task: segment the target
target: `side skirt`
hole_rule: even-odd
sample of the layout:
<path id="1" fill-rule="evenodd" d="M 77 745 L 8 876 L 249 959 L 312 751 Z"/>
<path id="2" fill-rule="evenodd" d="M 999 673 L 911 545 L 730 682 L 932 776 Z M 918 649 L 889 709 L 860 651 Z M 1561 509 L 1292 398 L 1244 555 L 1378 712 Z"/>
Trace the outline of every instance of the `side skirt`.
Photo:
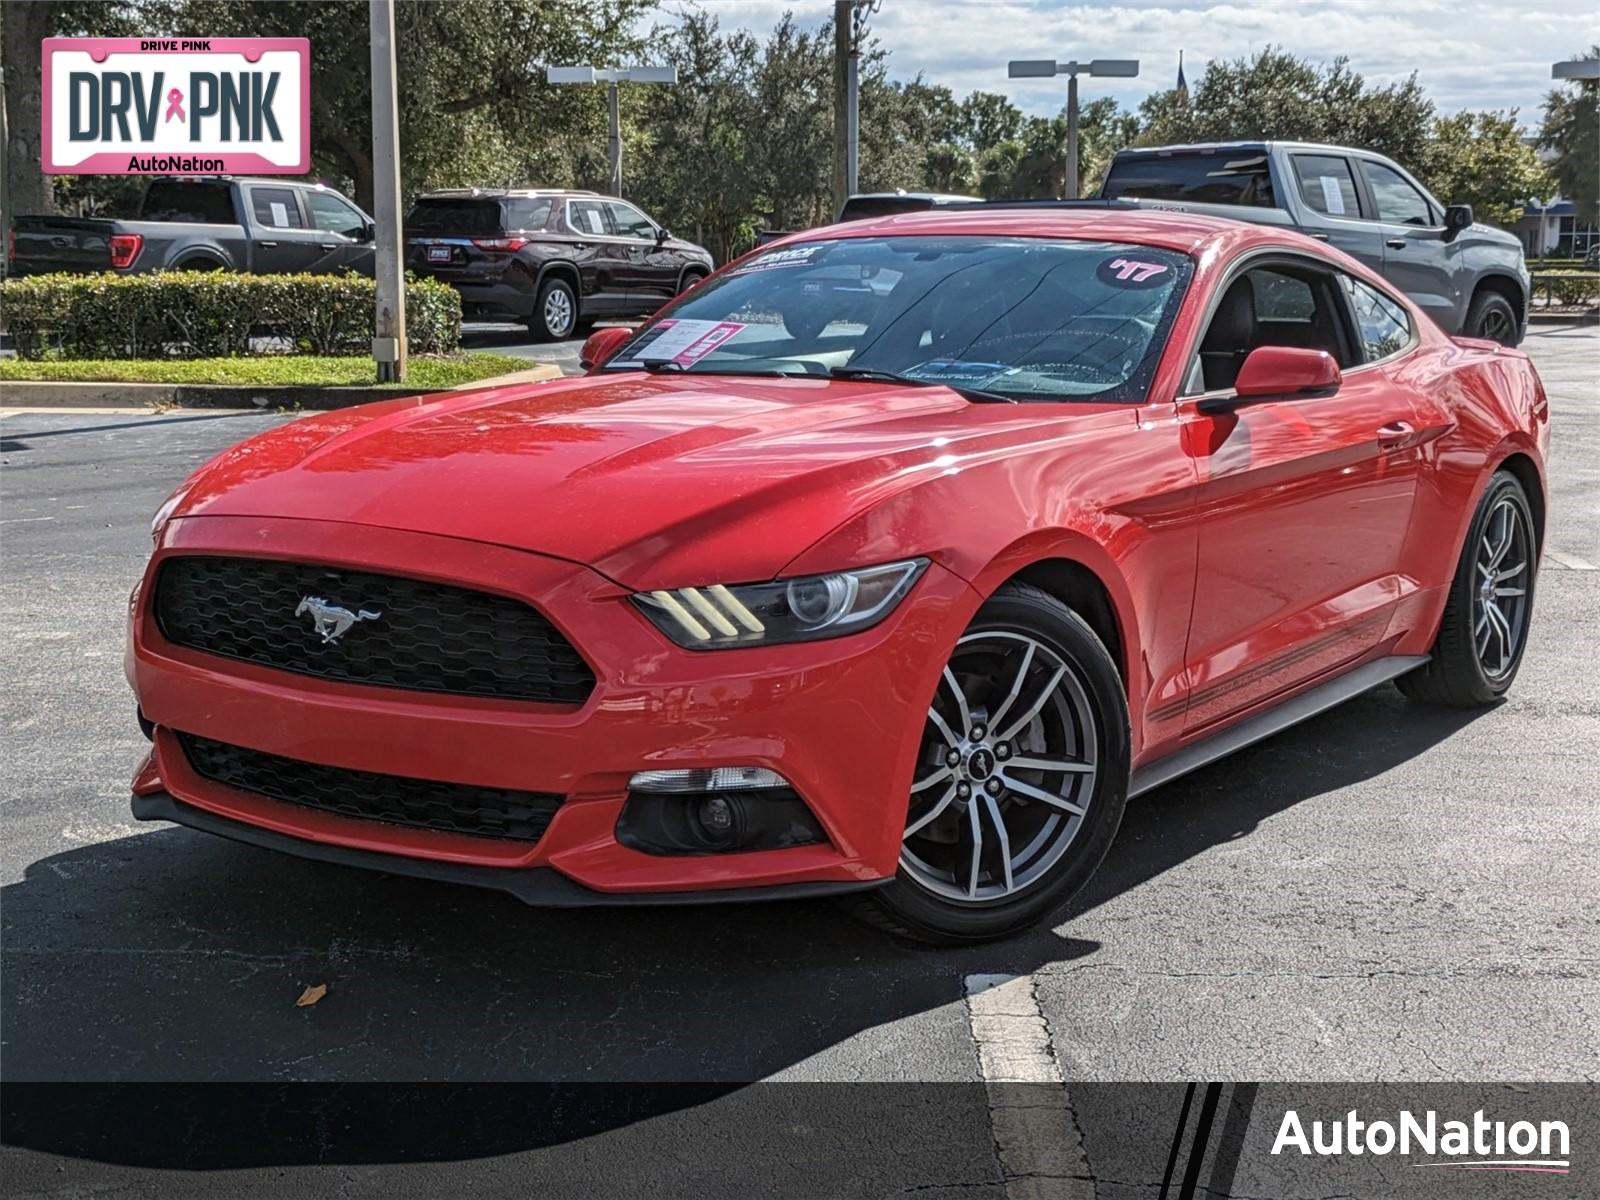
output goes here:
<path id="1" fill-rule="evenodd" d="M 1128 797 L 1137 796 L 1315 716 L 1388 681 L 1425 665 L 1429 656 L 1388 656 L 1365 664 L 1314 687 L 1262 713 L 1231 726 L 1135 770 L 1129 784 Z"/>

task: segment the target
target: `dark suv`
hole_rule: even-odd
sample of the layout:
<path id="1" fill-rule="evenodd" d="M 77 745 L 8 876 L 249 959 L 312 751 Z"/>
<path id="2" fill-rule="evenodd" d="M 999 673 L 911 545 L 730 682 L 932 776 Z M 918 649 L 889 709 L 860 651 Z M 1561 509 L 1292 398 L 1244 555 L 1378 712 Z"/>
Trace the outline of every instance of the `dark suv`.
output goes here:
<path id="1" fill-rule="evenodd" d="M 537 189 L 473 189 L 430 192 L 418 198 L 405 219 L 406 268 L 450 284 L 462 294 L 464 316 L 524 320 L 535 339 L 547 341 L 570 337 L 598 318 L 646 315 L 711 272 L 713 263 L 707 250 L 675 237 L 629 203 L 593 192 Z"/>

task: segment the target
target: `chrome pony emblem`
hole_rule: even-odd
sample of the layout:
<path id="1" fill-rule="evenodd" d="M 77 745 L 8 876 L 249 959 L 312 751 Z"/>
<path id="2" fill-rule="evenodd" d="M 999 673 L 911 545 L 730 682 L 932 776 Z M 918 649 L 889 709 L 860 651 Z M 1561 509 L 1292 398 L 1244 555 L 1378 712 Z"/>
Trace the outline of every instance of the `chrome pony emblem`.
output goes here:
<path id="1" fill-rule="evenodd" d="M 302 598 L 295 612 L 296 618 L 309 613 L 312 617 L 314 632 L 320 635 L 323 645 L 337 642 L 357 621 L 370 621 L 379 619 L 382 613 L 363 609 L 353 612 L 349 609 L 331 604 L 322 598 L 308 595 Z"/>

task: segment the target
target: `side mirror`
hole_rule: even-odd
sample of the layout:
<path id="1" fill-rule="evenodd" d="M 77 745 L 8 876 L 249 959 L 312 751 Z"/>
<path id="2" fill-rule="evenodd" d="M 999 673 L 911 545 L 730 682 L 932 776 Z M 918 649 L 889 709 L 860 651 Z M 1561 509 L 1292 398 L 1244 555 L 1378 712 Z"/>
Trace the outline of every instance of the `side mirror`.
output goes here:
<path id="1" fill-rule="evenodd" d="M 580 351 L 580 366 L 587 371 L 592 371 L 604 365 L 637 331 L 632 327 L 606 327 L 596 331 L 587 338 Z"/>
<path id="2" fill-rule="evenodd" d="M 1197 404 L 1199 411 L 1208 413 L 1227 411 L 1253 403 L 1271 400 L 1290 400 L 1328 396 L 1336 393 L 1342 382 L 1341 370 L 1335 360 L 1326 351 L 1293 347 L 1265 346 L 1252 350 L 1239 370 L 1232 394 L 1204 399 Z"/>
<path id="3" fill-rule="evenodd" d="M 375 224 L 371 222 L 366 222 L 357 232 L 354 240 L 364 243 L 369 243 L 375 241 Z"/>
<path id="4" fill-rule="evenodd" d="M 1452 241 L 1464 230 L 1473 224 L 1473 211 L 1471 205 L 1459 204 L 1453 204 L 1446 207 L 1444 222 L 1444 238 L 1447 242 Z"/>
<path id="5" fill-rule="evenodd" d="M 672 236 L 669 230 L 664 227 L 657 227 L 656 231 L 655 240 L 658 247 L 664 244 Z"/>

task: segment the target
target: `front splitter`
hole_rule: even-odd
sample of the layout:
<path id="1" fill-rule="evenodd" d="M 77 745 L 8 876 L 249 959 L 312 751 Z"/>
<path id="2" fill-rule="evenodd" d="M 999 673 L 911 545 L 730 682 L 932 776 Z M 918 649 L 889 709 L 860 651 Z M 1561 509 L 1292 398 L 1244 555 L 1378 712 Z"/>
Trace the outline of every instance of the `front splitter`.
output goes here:
<path id="1" fill-rule="evenodd" d="M 247 844 L 319 861 L 432 880 L 498 890 L 532 906 L 558 908 L 689 905 L 773 901 L 827 897 L 875 889 L 892 881 L 888 878 L 868 881 L 822 881 L 741 888 L 689 891 L 608 893 L 586 888 L 552 868 L 497 868 L 388 854 L 311 841 L 237 821 L 182 802 L 163 790 L 145 794 L 133 793 L 131 800 L 132 815 L 139 820 L 164 820 Z"/>

